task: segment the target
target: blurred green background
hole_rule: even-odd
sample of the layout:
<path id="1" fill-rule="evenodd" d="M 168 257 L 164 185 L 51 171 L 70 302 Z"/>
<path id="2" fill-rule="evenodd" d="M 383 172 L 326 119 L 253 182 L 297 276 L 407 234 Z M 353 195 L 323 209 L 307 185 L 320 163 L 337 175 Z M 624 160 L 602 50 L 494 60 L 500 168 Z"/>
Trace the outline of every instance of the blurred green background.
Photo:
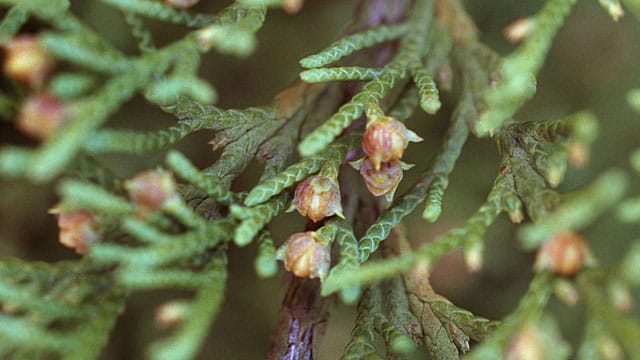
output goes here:
<path id="1" fill-rule="evenodd" d="M 629 13 L 616 24 L 595 0 L 580 2 L 558 35 L 538 80 L 538 95 L 517 114 L 519 120 L 555 119 L 583 109 L 594 111 L 600 120 L 602 133 L 592 149 L 592 160 L 585 169 L 570 169 L 560 190 L 569 191 L 590 182 L 600 172 L 611 167 L 623 167 L 632 177 L 631 195 L 638 195 L 638 178 L 628 167 L 628 152 L 640 145 L 638 116 L 626 105 L 625 94 L 631 88 L 640 86 L 640 23 Z M 277 9 L 269 12 L 265 26 L 259 33 L 259 45 L 255 55 L 245 59 L 210 54 L 202 64 L 201 75 L 215 86 L 219 94 L 219 105 L 224 108 L 268 104 L 276 93 L 294 80 L 299 72 L 298 59 L 319 50 L 333 41 L 349 23 L 356 1 L 308 0 L 301 14 L 290 16 Z M 288 275 L 281 270 L 274 278 L 259 280 L 253 270 L 254 247 L 230 250 L 230 270 L 225 305 L 201 354 L 201 359 L 261 359 L 268 350 L 280 303 L 288 282 Z M 480 274 L 468 274 L 458 252 L 439 261 L 433 275 L 434 288 L 457 304 L 488 318 L 502 317 L 512 309 L 530 281 L 533 254 L 519 251 L 512 226 L 503 215 L 487 234 L 486 266 Z M 57 243 L 55 219 L 46 212 L 57 200 L 52 184 L 39 185 L 1 179 L 0 184 L 0 256 L 49 261 L 77 258 L 75 254 Z M 472 138 L 465 147 L 444 200 L 444 214 L 436 224 L 429 224 L 420 219 L 418 211 L 406 220 L 411 240 L 416 246 L 460 223 L 482 203 L 496 175 L 499 160 L 493 140 Z M 144 357 L 144 344 L 162 334 L 152 323 L 155 307 L 169 299 L 189 294 L 153 291 L 135 294 L 128 303 L 127 312 L 120 318 L 103 359 L 138 359 Z M 537 0 L 470 0 L 465 2 L 481 33 L 482 39 L 504 55 L 514 48 L 502 38 L 502 29 L 514 19 L 534 13 L 544 2 Z M 411 119 L 409 126 L 427 140 L 408 149 L 407 162 L 417 164 L 417 169 L 409 172 L 399 194 L 412 182 L 411 177 L 427 167 L 441 141 L 455 98 L 444 93 L 444 108 L 436 118 L 418 114 Z M 638 226 L 620 225 L 610 211 L 583 232 L 596 255 L 604 265 L 614 263 L 636 237 Z M 72 1 L 73 11 L 116 46 L 131 55 L 137 52 L 119 12 L 98 1 Z M 163 128 L 176 120 L 137 97 L 112 117 L 108 126 L 141 129 Z M 344 347 L 352 327 L 355 306 L 346 306 L 336 302 L 332 307 L 332 314 L 319 359 L 336 359 Z M 162 163 L 164 153 L 153 153 L 138 157 L 112 156 L 100 158 L 120 176 L 125 177 Z M 200 168 L 209 165 L 216 157 L 207 143 L 213 134 L 199 133 L 184 140 L 178 145 Z M 580 307 L 567 310 L 563 305 L 552 303 L 565 337 L 575 343 L 581 336 Z M 277 244 L 304 227 L 304 219 L 295 214 L 288 214 L 276 220 L 272 227 Z M 149 20 L 158 44 L 164 44 L 183 35 L 183 29 Z M 0 141 L 4 144 L 27 144 L 9 122 L 0 122 Z M 246 190 L 258 179 L 260 167 L 255 166 L 233 186 Z M 216 11 L 230 2 L 203 0 L 194 10 Z M 35 31 L 41 24 L 29 23 L 26 30 Z"/>

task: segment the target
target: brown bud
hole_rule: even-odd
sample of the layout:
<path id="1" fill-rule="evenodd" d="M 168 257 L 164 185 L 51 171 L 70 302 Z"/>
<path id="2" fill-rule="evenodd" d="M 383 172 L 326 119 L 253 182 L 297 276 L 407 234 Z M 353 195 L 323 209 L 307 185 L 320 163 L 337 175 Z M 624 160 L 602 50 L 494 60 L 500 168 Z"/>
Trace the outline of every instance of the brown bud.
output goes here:
<path id="1" fill-rule="evenodd" d="M 328 245 L 323 243 L 321 237 L 315 232 L 310 231 L 291 235 L 283 245 L 280 251 L 280 259 L 284 261 L 285 268 L 296 276 L 300 277 L 319 278 L 324 278 L 328 271 L 330 264 L 330 249 Z"/>
<path id="2" fill-rule="evenodd" d="M 297 209 L 301 215 L 309 217 L 312 221 L 316 222 L 332 215 L 337 215 L 343 218 L 339 186 L 335 181 L 327 177 L 319 175 L 314 175 L 307 178 L 297 186 L 294 199 L 290 211 Z"/>
<path id="3" fill-rule="evenodd" d="M 174 8 L 182 9 L 186 9 L 191 7 L 197 4 L 200 0 L 165 0 L 165 4 Z"/>
<path id="4" fill-rule="evenodd" d="M 90 212 L 83 210 L 72 212 L 67 212 L 54 208 L 49 212 L 58 215 L 59 238 L 59 242 L 66 247 L 73 248 L 78 254 L 84 254 L 91 245 L 100 241 L 101 235 L 99 225 Z"/>
<path id="5" fill-rule="evenodd" d="M 380 169 L 376 170 L 375 167 L 368 157 L 366 157 L 356 162 L 352 163 L 352 166 L 359 170 L 365 181 L 365 183 L 369 191 L 375 196 L 385 196 L 387 200 L 391 201 L 398 186 L 403 177 L 403 171 L 412 167 L 402 162 L 403 161 L 395 160 L 381 163 Z"/>
<path id="6" fill-rule="evenodd" d="M 53 68 L 54 64 L 53 58 L 40 46 L 37 35 L 22 34 L 15 37 L 5 46 L 5 58 L 3 66 L 5 74 L 10 78 L 14 79 L 27 84 L 33 87 L 40 87 Z"/>
<path id="7" fill-rule="evenodd" d="M 417 142 L 423 140 L 417 134 L 407 129 L 403 123 L 391 117 L 383 116 L 369 123 L 363 137 L 362 144 L 363 150 L 374 166 L 376 170 L 380 169 L 381 163 L 401 159 L 409 142 Z"/>
<path id="8" fill-rule="evenodd" d="M 588 253 L 588 248 L 582 236 L 572 232 L 563 232 L 556 235 L 548 241 L 539 249 L 534 267 L 538 270 L 547 270 L 565 276 L 571 276 L 576 274 L 583 266 Z"/>
<path id="9" fill-rule="evenodd" d="M 49 137 L 65 125 L 69 118 L 64 103 L 53 95 L 45 92 L 30 96 L 23 102 L 18 111 L 16 122 L 16 126 L 20 131 L 29 136 L 39 139 L 45 139 Z"/>
<path id="10" fill-rule="evenodd" d="M 125 187 L 129 193 L 131 200 L 137 204 L 150 209 L 158 210 L 165 206 L 167 202 L 177 197 L 177 194 L 175 182 L 171 174 L 167 172 L 159 170 L 159 171 L 150 170 L 138 174 L 125 183 Z"/>

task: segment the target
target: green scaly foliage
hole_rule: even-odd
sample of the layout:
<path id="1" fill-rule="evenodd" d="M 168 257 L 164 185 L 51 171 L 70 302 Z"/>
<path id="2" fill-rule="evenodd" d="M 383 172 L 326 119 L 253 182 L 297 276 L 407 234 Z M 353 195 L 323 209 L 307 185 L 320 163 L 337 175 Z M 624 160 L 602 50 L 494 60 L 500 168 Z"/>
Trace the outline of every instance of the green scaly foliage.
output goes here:
<path id="1" fill-rule="evenodd" d="M 274 277 L 287 252 L 269 225 L 289 207 L 297 184 L 316 173 L 347 188 L 363 187 L 344 175 L 360 156 L 366 116 L 390 116 L 405 122 L 420 108 L 419 118 L 448 117 L 443 110 L 455 101 L 439 151 L 416 166 L 417 180 L 391 202 L 375 201 L 359 192 L 342 190 L 346 219 L 334 217 L 309 225 L 323 245 L 336 247 L 327 275 L 313 283 L 320 298 L 338 294 L 345 304 L 358 303 L 354 326 L 342 359 L 382 359 L 381 342 L 388 358 L 406 358 L 422 348 L 434 358 L 502 359 L 521 334 L 542 334 L 537 341 L 541 349 L 558 349 L 552 358 L 565 359 L 572 355 L 546 305 L 560 285 L 583 298 L 587 320 L 585 334 L 576 354 L 583 359 L 599 359 L 603 341 L 611 341 L 631 359 L 639 353 L 640 322 L 619 312 L 614 299 L 623 299 L 640 285 L 640 245 L 634 244 L 619 262 L 608 267 L 597 262 L 598 254 L 587 254 L 585 267 L 569 278 L 539 268 L 517 307 L 500 321 L 485 319 L 435 293 L 429 282 L 430 268 L 442 257 L 460 248 L 468 269 L 479 272 L 485 260 L 485 234 L 503 212 L 513 223 L 528 222 L 517 229 L 518 245 L 526 251 L 540 249 L 558 234 L 584 230 L 604 213 L 615 206 L 621 222 L 632 223 L 640 221 L 640 198 L 623 199 L 630 180 L 622 169 L 609 169 L 580 189 L 562 193 L 558 189 L 570 165 L 579 165 L 598 135 L 598 120 L 587 110 L 558 119 L 518 120 L 518 111 L 535 94 L 537 74 L 576 0 L 546 0 L 539 12 L 528 19 L 533 30 L 515 50 L 502 57 L 483 42 L 460 0 L 393 0 L 388 7 L 362 3 L 361 18 L 328 48 L 300 60 L 300 80 L 275 97 L 273 104 L 231 110 L 214 105 L 221 90 L 198 75 L 204 56 L 251 56 L 269 7 L 292 6 L 290 2 L 278 0 L 237 0 L 215 13 L 178 9 L 157 0 L 100 0 L 104 5 L 121 12 L 139 51 L 133 55 L 122 52 L 70 11 L 69 0 L 0 0 L 4 13 L 0 26 L 0 44 L 7 46 L 32 20 L 40 29 L 37 44 L 66 68 L 55 72 L 40 90 L 13 81 L 14 87 L 0 91 L 0 116 L 6 122 L 18 122 L 23 94 L 45 90 L 64 102 L 65 125 L 35 146 L 3 145 L 0 149 L 0 177 L 42 184 L 55 184 L 64 211 L 88 210 L 99 224 L 100 241 L 90 244 L 81 260 L 47 263 L 6 258 L 0 259 L 0 358 L 22 358 L 97 359 L 129 297 L 147 290 L 183 290 L 191 296 L 180 300 L 184 312 L 169 334 L 148 344 L 151 359 L 191 359 L 197 356 L 222 305 L 227 285 L 229 248 L 257 244 L 257 253 L 252 265 L 259 278 Z M 444 210 L 449 180 L 471 134 L 496 143 L 501 165 L 483 203 L 463 221 L 426 243 L 410 243 L 401 231 L 403 220 L 423 205 L 422 219 L 437 224 Z M 103 155 L 139 156 L 167 149 L 163 170 L 179 179 L 177 194 L 157 208 L 147 209 L 127 196 L 127 181 L 111 173 L 108 161 L 95 161 Z M 136 95 L 177 118 L 175 124 L 155 131 L 113 128 L 108 121 Z M 210 145 L 220 154 L 203 168 L 173 147 L 198 131 L 214 133 Z M 148 19 L 182 28 L 184 35 L 167 44 L 157 45 Z M 598 1 L 616 21 L 625 8 L 640 17 L 640 1 Z M 258 184 L 232 186 L 256 159 L 265 163 Z M 640 91 L 629 91 L 628 104 L 640 111 Z M 632 156 L 633 167 L 640 172 L 640 150 Z M 305 257 L 300 263 L 320 260 Z"/>

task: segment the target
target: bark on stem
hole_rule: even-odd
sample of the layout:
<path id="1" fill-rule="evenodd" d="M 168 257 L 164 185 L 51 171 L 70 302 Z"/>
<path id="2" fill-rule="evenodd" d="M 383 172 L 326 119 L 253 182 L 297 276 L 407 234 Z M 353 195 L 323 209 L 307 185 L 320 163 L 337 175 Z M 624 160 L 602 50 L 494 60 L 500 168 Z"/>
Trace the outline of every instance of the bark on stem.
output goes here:
<path id="1" fill-rule="evenodd" d="M 320 297 L 319 281 L 292 277 L 289 287 L 280 311 L 278 327 L 273 337 L 271 350 L 267 357 L 269 359 L 301 360 L 314 359 L 318 345 L 318 340 L 324 333 L 329 315 L 327 298 Z"/>

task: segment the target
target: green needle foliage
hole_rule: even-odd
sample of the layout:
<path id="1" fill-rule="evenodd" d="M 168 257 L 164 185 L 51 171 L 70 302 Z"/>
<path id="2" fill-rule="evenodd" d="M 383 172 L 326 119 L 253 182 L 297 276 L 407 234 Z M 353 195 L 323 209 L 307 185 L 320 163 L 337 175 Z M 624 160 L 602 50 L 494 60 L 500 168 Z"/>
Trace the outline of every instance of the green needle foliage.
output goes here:
<path id="1" fill-rule="evenodd" d="M 49 204 L 58 221 L 60 244 L 75 249 L 81 260 L 33 261 L 11 249 L 6 233 L 0 230 L 0 359 L 96 359 L 113 350 L 112 334 L 138 298 L 164 299 L 156 313 L 156 324 L 169 329 L 145 345 L 145 357 L 161 360 L 206 358 L 216 317 L 225 307 L 225 295 L 244 297 L 279 272 L 281 259 L 291 284 L 282 304 L 269 358 L 305 359 L 322 357 L 318 344 L 330 313 L 327 298 L 336 296 L 355 311 L 355 323 L 345 340 L 341 359 L 461 359 L 570 359 L 634 359 L 640 352 L 640 324 L 631 305 L 640 285 L 640 244 L 627 241 L 609 254 L 596 240 L 624 237 L 598 230 L 601 222 L 615 221 L 615 229 L 640 222 L 640 196 L 624 197 L 638 180 L 620 166 L 589 166 L 590 153 L 596 162 L 618 144 L 600 144 L 598 134 L 626 126 L 611 118 L 599 120 L 593 111 L 529 111 L 525 105 L 547 86 L 537 77 L 556 45 L 556 35 L 578 5 L 576 0 L 545 0 L 538 11 L 508 27 L 507 36 L 520 44 L 502 56 L 487 43 L 461 0 L 360 1 L 352 24 L 330 45 L 313 44 L 315 53 L 299 60 L 298 79 L 266 104 L 227 106 L 229 85 L 212 83 L 203 72 L 213 58 L 259 63 L 263 44 L 258 34 L 272 12 L 315 12 L 313 1 L 293 0 L 240 0 L 212 6 L 176 0 L 87 0 L 118 15 L 132 46 L 125 51 L 107 33 L 93 29 L 87 15 L 68 0 L 1 0 L 0 43 L 5 49 L 3 81 L 0 85 L 0 181 L 56 189 L 58 198 Z M 519 264 L 520 278 L 504 276 L 491 280 L 494 288 L 517 288 L 526 279 L 531 282 L 516 304 L 501 292 L 498 311 L 454 304 L 456 291 L 437 293 L 439 263 L 448 263 L 447 280 L 465 293 L 464 276 L 483 285 L 482 274 L 513 248 L 537 254 L 535 263 Z M 142 105 L 163 111 L 173 124 L 149 127 L 133 115 L 126 121 L 117 121 L 128 108 Z M 549 305 L 553 295 L 570 306 L 580 301 L 585 319 L 579 326 L 558 326 L 563 317 Z M 640 1 L 598 0 L 599 5 L 617 22 L 626 10 L 640 18 Z M 464 159 L 481 143 L 491 143 L 496 150 L 474 165 Z M 289 207 L 310 218 L 305 228 L 279 219 Z M 640 112 L 640 89 L 629 89 L 626 98 L 629 108 Z M 248 266 L 256 277 L 240 285 L 234 269 Z M 455 200 L 472 192 L 485 194 L 483 203 Z M 514 246 L 496 251 L 496 237 L 508 238 Z M 631 154 L 631 167 L 640 172 L 640 149 Z M 466 181 L 460 195 L 448 189 L 462 177 Z M 447 131 L 424 130 L 424 122 L 439 124 Z M 491 4 L 500 18 L 511 5 Z M 402 161 L 406 151 L 417 163 L 414 170 Z M 458 267 L 448 255 L 459 251 L 464 264 Z M 576 331 L 565 337 L 581 342 L 569 345 L 559 329 Z M 271 293 L 251 300 L 257 306 L 273 297 Z M 503 212 L 511 222 L 509 230 L 500 222 Z M 494 182 L 478 187 L 487 173 Z M 420 138 L 407 129 L 417 132 L 427 145 L 411 144 Z M 263 315 L 239 321 L 250 325 Z M 379 197 L 372 195 L 377 187 L 387 191 Z M 255 74 L 266 83 L 266 69 Z M 1 196 L 14 195 L 1 186 Z M 225 333 L 221 338 L 246 335 Z"/>

